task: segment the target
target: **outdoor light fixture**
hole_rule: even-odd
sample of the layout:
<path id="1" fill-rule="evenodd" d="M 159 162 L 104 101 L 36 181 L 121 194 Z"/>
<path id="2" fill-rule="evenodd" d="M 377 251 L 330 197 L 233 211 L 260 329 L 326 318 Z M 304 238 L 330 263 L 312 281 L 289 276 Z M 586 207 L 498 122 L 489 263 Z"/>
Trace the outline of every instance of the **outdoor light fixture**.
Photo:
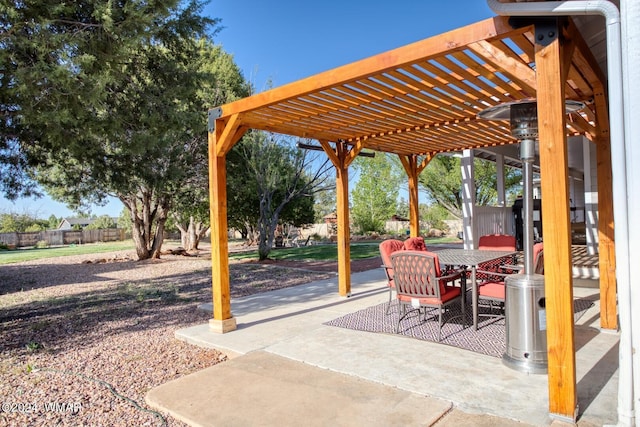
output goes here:
<path id="1" fill-rule="evenodd" d="M 533 180 L 532 165 L 535 159 L 535 143 L 538 137 L 537 103 L 535 99 L 527 99 L 503 104 L 483 110 L 478 114 L 478 118 L 490 120 L 509 120 L 512 136 L 520 142 L 520 157 L 523 164 L 523 193 L 524 227 L 523 238 L 524 260 L 524 274 L 512 274 L 505 278 L 506 349 L 502 359 L 504 364 L 510 368 L 534 374 L 547 372 L 546 314 L 545 305 L 544 275 L 535 274 L 533 254 Z M 578 111 L 585 106 L 582 102 L 565 101 L 565 108 L 567 113 Z"/>

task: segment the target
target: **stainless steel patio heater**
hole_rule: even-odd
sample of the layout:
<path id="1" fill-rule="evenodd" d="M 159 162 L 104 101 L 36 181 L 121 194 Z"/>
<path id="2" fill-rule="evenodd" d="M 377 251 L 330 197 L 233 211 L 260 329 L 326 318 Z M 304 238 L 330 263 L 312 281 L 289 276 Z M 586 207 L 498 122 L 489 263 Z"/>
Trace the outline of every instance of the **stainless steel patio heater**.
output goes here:
<path id="1" fill-rule="evenodd" d="M 510 120 L 511 135 L 520 141 L 520 155 L 523 165 L 523 222 L 524 274 L 517 274 L 506 277 L 505 285 L 506 349 L 502 359 L 505 365 L 516 370 L 536 374 L 546 373 L 548 368 L 547 357 L 546 322 L 544 276 L 536 273 L 535 275 L 533 253 L 534 236 L 533 229 L 533 163 L 535 159 L 535 147 L 538 136 L 537 105 L 536 100 L 528 99 L 503 104 L 484 110 L 478 114 L 478 118 L 490 120 Z M 583 103 L 574 101 L 566 101 L 566 109 L 567 113 L 576 111 L 584 107 Z"/>

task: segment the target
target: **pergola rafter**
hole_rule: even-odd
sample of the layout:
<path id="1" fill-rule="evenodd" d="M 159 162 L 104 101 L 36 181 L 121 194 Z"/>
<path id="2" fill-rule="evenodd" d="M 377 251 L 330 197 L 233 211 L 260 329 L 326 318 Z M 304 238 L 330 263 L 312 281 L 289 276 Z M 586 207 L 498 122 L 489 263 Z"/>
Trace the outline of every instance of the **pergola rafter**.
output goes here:
<path id="1" fill-rule="evenodd" d="M 224 333 L 236 327 L 230 311 L 226 224 L 225 155 L 249 128 L 318 140 L 336 168 L 338 212 L 339 293 L 350 296 L 348 181 L 348 167 L 362 148 L 399 155 L 409 180 L 412 236 L 419 234 L 417 177 L 435 154 L 518 143 L 511 134 L 508 121 L 481 121 L 476 116 L 482 110 L 506 102 L 537 98 L 539 103 L 543 195 L 549 194 L 552 201 L 543 206 L 545 236 L 561 236 L 549 245 L 547 258 L 555 260 L 546 270 L 557 288 L 550 292 L 548 330 L 551 335 L 549 356 L 550 376 L 550 408 L 564 417 L 575 417 L 575 362 L 572 336 L 573 320 L 566 313 L 572 309 L 568 196 L 565 192 L 567 184 L 566 136 L 583 134 L 598 145 L 598 164 L 601 292 L 604 315 L 601 320 L 602 327 L 615 329 L 615 270 L 611 189 L 611 170 L 605 80 L 592 54 L 571 20 L 561 21 L 556 30 L 563 38 L 541 46 L 533 24 L 513 28 L 507 17 L 495 17 L 414 43 L 218 107 L 210 113 L 209 144 L 212 233 L 213 294 L 214 306 L 212 328 Z M 568 116 L 561 110 L 564 98 L 584 102 L 585 108 Z"/>

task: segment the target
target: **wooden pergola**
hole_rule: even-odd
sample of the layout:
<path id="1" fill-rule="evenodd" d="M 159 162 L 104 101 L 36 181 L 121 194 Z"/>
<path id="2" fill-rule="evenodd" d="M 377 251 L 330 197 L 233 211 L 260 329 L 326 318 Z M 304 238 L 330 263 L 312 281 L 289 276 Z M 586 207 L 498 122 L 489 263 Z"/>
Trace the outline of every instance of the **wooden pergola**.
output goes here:
<path id="1" fill-rule="evenodd" d="M 362 149 L 398 154 L 408 176 L 410 203 L 410 234 L 415 237 L 419 231 L 418 198 L 418 176 L 437 153 L 518 143 L 511 135 L 508 122 L 483 121 L 476 117 L 479 111 L 506 102 L 535 97 L 538 104 L 540 166 L 544 224 L 548 363 L 550 414 L 575 420 L 577 403 L 574 334 L 570 216 L 567 135 L 583 135 L 595 143 L 597 150 L 601 316 L 601 328 L 617 329 L 612 187 L 609 132 L 605 80 L 587 45 L 570 19 L 546 19 L 510 21 L 505 17 L 495 17 L 411 44 L 209 110 L 209 146 L 212 253 L 213 318 L 210 322 L 212 330 L 223 333 L 234 330 L 237 326 L 230 309 L 225 156 L 248 129 L 256 129 L 318 140 L 336 168 L 339 294 L 350 296 L 350 279 L 348 179 L 349 166 Z M 583 101 L 587 107 L 567 117 L 564 109 L 565 99 Z"/>

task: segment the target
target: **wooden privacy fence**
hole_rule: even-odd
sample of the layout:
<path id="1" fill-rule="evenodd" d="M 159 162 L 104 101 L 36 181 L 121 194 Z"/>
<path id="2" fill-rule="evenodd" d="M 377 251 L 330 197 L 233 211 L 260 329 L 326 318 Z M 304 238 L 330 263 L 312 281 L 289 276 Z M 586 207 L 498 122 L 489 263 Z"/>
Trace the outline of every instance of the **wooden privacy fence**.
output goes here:
<path id="1" fill-rule="evenodd" d="M 57 230 L 33 232 L 24 232 L 0 233 L 0 242 L 12 247 L 22 247 L 35 246 L 37 242 L 44 241 L 53 246 L 71 244 L 78 244 L 113 241 L 121 241 L 125 239 L 125 230 L 118 228 L 113 228 L 109 229 L 83 230 L 80 231 L 72 230 Z"/>

